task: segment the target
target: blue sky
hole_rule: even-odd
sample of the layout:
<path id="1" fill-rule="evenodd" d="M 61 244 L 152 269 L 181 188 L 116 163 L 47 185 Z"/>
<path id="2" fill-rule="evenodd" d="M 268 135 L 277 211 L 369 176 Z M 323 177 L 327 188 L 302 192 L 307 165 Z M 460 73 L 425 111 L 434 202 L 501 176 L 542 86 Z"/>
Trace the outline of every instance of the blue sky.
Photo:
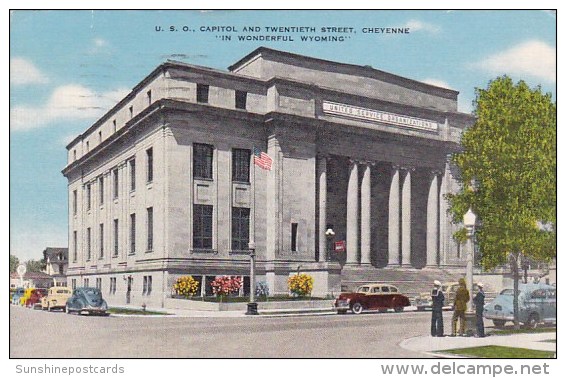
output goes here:
<path id="1" fill-rule="evenodd" d="M 505 73 L 516 80 L 523 79 L 531 86 L 540 85 L 545 92 L 556 93 L 556 14 L 545 11 L 143 11 L 86 11 L 13 11 L 10 19 L 10 251 L 22 260 L 39 259 L 45 246 L 67 246 L 67 197 L 66 180 L 60 172 L 66 163 L 66 144 L 89 126 L 159 64 L 169 58 L 223 70 L 260 45 L 320 58 L 371 67 L 459 91 L 459 111 L 471 112 L 475 87 L 484 88 L 490 79 Z M 354 28 L 355 33 L 332 33 L 328 35 L 346 37 L 344 42 L 302 42 L 299 37 L 305 33 L 272 33 L 264 31 L 266 26 L 302 26 Z M 240 42 L 238 35 L 291 35 L 294 42 Z M 402 35 L 363 33 L 365 27 L 381 28 L 409 28 L 410 33 Z M 200 27 L 234 26 L 239 32 L 201 32 Z M 243 26 L 260 26 L 261 33 L 243 33 Z M 221 41 L 221 35 L 232 36 L 232 41 Z M 160 26 L 167 31 L 156 32 L 155 26 Z M 182 32 L 183 25 L 194 31 Z M 174 25 L 179 31 L 168 31 Z"/>

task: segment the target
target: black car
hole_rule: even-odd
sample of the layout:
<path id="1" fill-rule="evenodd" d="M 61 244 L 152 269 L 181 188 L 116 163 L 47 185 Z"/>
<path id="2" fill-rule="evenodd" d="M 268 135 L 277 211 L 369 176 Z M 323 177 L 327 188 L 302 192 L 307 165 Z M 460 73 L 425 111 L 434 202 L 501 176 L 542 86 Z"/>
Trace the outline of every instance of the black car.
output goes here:
<path id="1" fill-rule="evenodd" d="M 65 309 L 67 313 L 75 312 L 79 314 L 84 313 L 91 314 L 108 315 L 108 307 L 106 301 L 102 298 L 102 294 L 100 290 L 96 288 L 86 287 L 81 288 L 74 289 L 72 296 L 67 301 L 66 307 Z"/>

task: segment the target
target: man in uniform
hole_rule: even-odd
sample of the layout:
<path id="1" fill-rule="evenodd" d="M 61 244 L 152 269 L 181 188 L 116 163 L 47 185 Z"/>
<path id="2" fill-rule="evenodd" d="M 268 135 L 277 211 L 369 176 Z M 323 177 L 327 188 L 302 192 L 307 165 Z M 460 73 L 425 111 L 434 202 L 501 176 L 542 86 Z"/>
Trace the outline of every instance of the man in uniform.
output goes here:
<path id="1" fill-rule="evenodd" d="M 465 313 L 467 309 L 467 303 L 470 299 L 469 292 L 466 287 L 466 283 L 464 278 L 459 278 L 459 287 L 457 290 L 454 302 L 454 311 L 452 321 L 452 332 L 451 336 L 456 336 L 456 332 L 458 323 L 458 319 L 460 321 L 459 328 L 459 335 L 464 337 L 465 329 Z"/>
<path id="2" fill-rule="evenodd" d="M 475 306 L 476 316 L 476 324 L 477 330 L 476 337 L 485 337 L 484 329 L 483 316 L 485 299 L 485 295 L 483 289 L 483 283 L 477 283 L 478 289 L 478 293 L 474 296 L 473 301 Z"/>
<path id="3" fill-rule="evenodd" d="M 431 335 L 434 337 L 443 337 L 444 335 L 442 310 L 444 305 L 444 295 L 441 289 L 441 284 L 438 280 L 434 280 L 434 287 L 431 294 L 432 300 L 432 308 L 431 331 Z"/>

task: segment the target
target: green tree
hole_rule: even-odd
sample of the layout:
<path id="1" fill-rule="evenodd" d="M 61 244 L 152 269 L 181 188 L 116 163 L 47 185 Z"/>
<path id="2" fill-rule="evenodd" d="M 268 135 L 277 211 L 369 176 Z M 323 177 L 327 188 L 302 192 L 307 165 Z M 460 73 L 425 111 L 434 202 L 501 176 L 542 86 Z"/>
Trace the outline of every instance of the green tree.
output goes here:
<path id="1" fill-rule="evenodd" d="M 28 260 L 26 263 L 26 268 L 27 272 L 40 272 L 44 270 L 46 266 L 45 262 L 42 260 L 35 260 L 31 259 L 33 260 Z"/>
<path id="2" fill-rule="evenodd" d="M 19 264 L 19 260 L 17 256 L 13 255 L 10 254 L 10 273 L 12 273 L 16 272 L 16 269 Z"/>
<path id="3" fill-rule="evenodd" d="M 464 132 L 461 140 L 462 152 L 453 155 L 453 161 L 459 169 L 461 189 L 459 193 L 447 196 L 454 222 L 461 222 L 465 212 L 471 207 L 481 223 L 476 232 L 476 240 L 481 251 L 481 264 L 488 270 L 509 261 L 514 275 L 514 324 L 518 327 L 518 303 L 519 261 L 521 256 L 540 261 L 548 261 L 556 256 L 556 131 L 556 106 L 550 94 L 542 94 L 540 87 L 531 90 L 522 80 L 515 84 L 511 78 L 504 76 L 491 81 L 486 89 L 477 89 L 474 103 L 476 120 L 475 124 Z M 540 224 L 553 226 L 541 229 Z"/>

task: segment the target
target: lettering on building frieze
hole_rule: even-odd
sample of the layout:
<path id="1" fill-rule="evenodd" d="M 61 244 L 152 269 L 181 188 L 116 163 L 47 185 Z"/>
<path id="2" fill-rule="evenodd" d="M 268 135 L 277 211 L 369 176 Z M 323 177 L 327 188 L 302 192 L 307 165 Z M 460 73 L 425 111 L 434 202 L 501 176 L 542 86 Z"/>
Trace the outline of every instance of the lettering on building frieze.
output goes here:
<path id="1" fill-rule="evenodd" d="M 386 112 L 364 108 L 338 103 L 323 101 L 323 112 L 329 114 L 370 122 L 384 123 L 404 127 L 430 131 L 438 131 L 438 123 L 434 121 Z"/>

